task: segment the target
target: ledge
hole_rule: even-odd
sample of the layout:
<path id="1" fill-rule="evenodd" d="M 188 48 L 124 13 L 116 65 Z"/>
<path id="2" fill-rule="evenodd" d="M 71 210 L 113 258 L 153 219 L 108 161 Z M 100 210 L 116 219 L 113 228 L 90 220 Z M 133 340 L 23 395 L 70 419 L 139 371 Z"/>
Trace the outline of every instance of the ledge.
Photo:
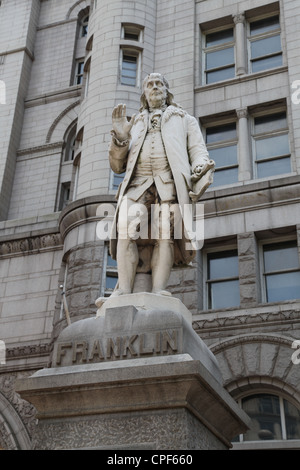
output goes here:
<path id="1" fill-rule="evenodd" d="M 227 80 L 225 80 L 211 84 L 206 85 L 198 86 L 194 88 L 195 93 L 200 93 L 213 90 L 215 89 L 238 84 L 245 82 L 267 77 L 273 75 L 283 73 L 288 71 L 288 66 L 282 66 L 282 67 L 271 69 L 264 71 L 255 73 L 247 74 Z"/>

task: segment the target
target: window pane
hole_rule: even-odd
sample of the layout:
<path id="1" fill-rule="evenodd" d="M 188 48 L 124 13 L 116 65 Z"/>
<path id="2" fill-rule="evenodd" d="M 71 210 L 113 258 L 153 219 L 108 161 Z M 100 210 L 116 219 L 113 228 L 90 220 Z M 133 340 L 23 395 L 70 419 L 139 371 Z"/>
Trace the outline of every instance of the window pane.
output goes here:
<path id="1" fill-rule="evenodd" d="M 275 56 L 274 56 L 257 60 L 252 62 L 252 71 L 253 73 L 273 68 L 282 66 L 282 55 L 280 54 Z"/>
<path id="2" fill-rule="evenodd" d="M 251 55 L 252 59 L 258 58 L 261 57 L 281 51 L 281 43 L 280 34 L 274 36 L 254 41 L 251 42 Z"/>
<path id="3" fill-rule="evenodd" d="M 206 47 L 215 46 L 228 42 L 233 41 L 234 39 L 233 29 L 229 29 L 227 30 L 209 34 L 206 35 Z"/>
<path id="4" fill-rule="evenodd" d="M 280 28 L 280 24 L 278 15 L 274 17 L 268 18 L 250 23 L 250 30 L 251 36 L 264 33 Z"/>
<path id="5" fill-rule="evenodd" d="M 238 168 L 236 167 L 237 168 L 232 168 L 223 170 L 215 171 L 214 174 L 214 178 L 213 182 L 210 187 L 215 187 L 219 186 L 238 182 Z"/>
<path id="6" fill-rule="evenodd" d="M 292 404 L 284 400 L 285 421 L 286 425 L 287 439 L 300 439 L 300 411 Z"/>
<path id="7" fill-rule="evenodd" d="M 211 143 L 219 142 L 225 140 L 237 139 L 236 124 L 237 123 L 231 123 L 225 125 L 207 128 L 206 131 L 206 141 L 208 144 Z"/>
<path id="8" fill-rule="evenodd" d="M 107 258 L 107 266 L 110 267 L 117 267 L 117 261 L 113 259 L 112 258 L 108 253 Z"/>
<path id="9" fill-rule="evenodd" d="M 228 48 L 224 48 L 224 49 L 212 52 L 208 52 L 206 55 L 206 68 L 207 70 L 224 66 L 234 64 L 234 49 L 235 48 L 232 47 Z"/>
<path id="10" fill-rule="evenodd" d="M 226 253 L 218 253 L 208 254 L 208 277 L 210 280 L 215 279 L 227 278 L 232 277 L 238 277 L 239 273 L 238 272 L 238 257 L 236 251 L 230 251 Z"/>
<path id="11" fill-rule="evenodd" d="M 121 174 L 115 174 L 114 172 L 113 177 L 113 189 L 118 189 L 119 186 L 121 182 L 122 182 L 125 175 L 125 172 Z"/>
<path id="12" fill-rule="evenodd" d="M 288 134 L 284 134 L 282 135 L 274 136 L 263 139 L 256 140 L 256 159 L 258 160 L 283 155 L 288 155 L 290 152 L 289 147 L 289 143 Z"/>
<path id="13" fill-rule="evenodd" d="M 106 289 L 114 289 L 117 283 L 118 279 L 118 278 L 113 276 L 107 275 L 106 278 Z"/>
<path id="14" fill-rule="evenodd" d="M 287 123 L 286 114 L 285 112 L 274 115 L 265 116 L 257 117 L 255 119 L 255 133 L 264 133 L 269 132 L 287 127 Z"/>
<path id="15" fill-rule="evenodd" d="M 234 146 L 219 147 L 221 148 L 214 149 L 210 149 L 209 152 L 210 158 L 211 158 L 215 161 L 216 165 L 216 167 L 221 167 L 238 164 L 237 163 L 237 145 L 232 145 Z"/>
<path id="16" fill-rule="evenodd" d="M 279 271 L 280 270 L 298 268 L 299 266 L 298 251 L 296 242 L 272 245 L 264 245 L 264 268 L 265 272 Z"/>
<path id="17" fill-rule="evenodd" d="M 298 271 L 296 272 L 287 273 L 268 275 L 266 277 L 267 302 L 272 302 L 281 301 L 300 298 L 300 272 Z"/>
<path id="18" fill-rule="evenodd" d="M 242 409 L 248 414 L 251 419 L 250 429 L 244 435 L 244 441 L 269 440 L 282 439 L 281 420 L 280 413 L 279 398 L 276 396 L 264 394 L 243 398 L 242 403 Z"/>
<path id="19" fill-rule="evenodd" d="M 135 86 L 136 82 L 137 62 L 137 57 L 130 56 L 126 55 L 123 56 L 122 68 L 122 72 L 121 83 L 126 85 Z"/>
<path id="20" fill-rule="evenodd" d="M 257 178 L 265 178 L 265 177 L 281 175 L 283 174 L 290 173 L 291 171 L 290 157 L 285 157 L 287 158 L 282 158 L 274 160 L 263 162 L 258 162 L 257 167 Z"/>
<path id="21" fill-rule="evenodd" d="M 238 306 L 240 303 L 239 284 L 239 280 L 233 280 L 231 281 L 226 281 L 211 283 L 209 286 L 209 308 L 214 309 L 224 308 Z"/>
<path id="22" fill-rule="evenodd" d="M 230 79 L 235 77 L 235 66 L 217 71 L 212 72 L 208 72 L 206 75 L 206 83 L 208 84 L 215 83 L 221 81 Z"/>

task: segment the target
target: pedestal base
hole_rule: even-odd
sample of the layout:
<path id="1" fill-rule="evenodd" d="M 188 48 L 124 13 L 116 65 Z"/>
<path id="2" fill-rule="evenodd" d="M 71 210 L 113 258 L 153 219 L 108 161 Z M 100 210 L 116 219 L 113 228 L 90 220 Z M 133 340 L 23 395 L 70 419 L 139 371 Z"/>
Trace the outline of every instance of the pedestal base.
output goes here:
<path id="1" fill-rule="evenodd" d="M 190 323 L 182 313 L 166 309 L 160 310 L 152 302 L 153 309 L 138 308 L 134 305 L 118 306 L 106 308 L 104 315 L 76 322 L 62 331 L 54 347 L 52 367 L 39 371 L 29 378 L 21 380 L 16 387 L 23 399 L 32 403 L 37 409 L 39 422 L 34 441 L 35 449 L 78 449 L 87 448 L 110 449 L 154 449 L 158 450 L 197 449 L 225 449 L 230 447 L 231 438 L 247 430 L 247 417 L 222 386 L 222 379 L 215 357 L 194 331 Z M 182 305 L 179 309 L 185 311 Z"/>

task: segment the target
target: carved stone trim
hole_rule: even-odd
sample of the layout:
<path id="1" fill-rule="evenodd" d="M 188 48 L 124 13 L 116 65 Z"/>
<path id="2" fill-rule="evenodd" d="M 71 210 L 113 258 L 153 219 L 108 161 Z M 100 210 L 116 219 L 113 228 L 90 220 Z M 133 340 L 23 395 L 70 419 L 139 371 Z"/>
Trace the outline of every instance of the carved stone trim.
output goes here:
<path id="1" fill-rule="evenodd" d="M 265 334 L 255 333 L 251 334 L 248 334 L 236 336 L 237 337 L 227 339 L 209 347 L 214 354 L 217 354 L 229 348 L 245 343 L 257 343 L 255 342 L 264 343 L 278 344 L 285 345 L 290 348 L 293 341 L 293 338 L 288 337 L 274 334 Z"/>
<path id="2" fill-rule="evenodd" d="M 203 318 L 193 321 L 193 327 L 197 333 L 202 334 L 206 331 L 212 332 L 213 331 L 223 331 L 234 328 L 249 329 L 249 327 L 262 326 L 266 323 L 268 326 L 284 322 L 293 323 L 300 323 L 299 312 L 299 304 L 291 304 L 289 310 L 265 311 L 261 310 L 250 314 L 248 309 L 245 313 L 243 311 L 237 314 L 233 311 L 231 316 L 226 315 L 222 316 L 219 314 L 218 316 L 214 315 L 207 318 Z"/>
<path id="3" fill-rule="evenodd" d="M 235 15 L 233 15 L 233 20 L 235 24 L 242 23 L 246 22 L 245 21 L 245 14 L 243 13 L 239 13 Z"/>
<path id="4" fill-rule="evenodd" d="M 12 359 L 22 359 L 30 357 L 34 357 L 47 356 L 50 354 L 52 345 L 48 343 L 47 344 L 43 344 L 27 345 L 11 348 L 7 348 L 6 353 L 6 358 L 7 360 Z"/>
<path id="5" fill-rule="evenodd" d="M 248 118 L 248 109 L 246 108 L 239 108 L 241 109 L 237 109 L 236 112 L 238 119 L 244 118 Z"/>
<path id="6" fill-rule="evenodd" d="M 2 429 L 1 423 L 10 432 L 3 434 L 0 443 L 9 449 L 10 448 L 25 450 L 29 450 L 31 446 L 31 438 L 36 428 L 37 423 L 36 416 L 36 411 L 33 405 L 21 398 L 20 395 L 15 392 L 15 384 L 17 379 L 26 377 L 32 374 L 32 370 L 31 372 L 24 372 L 0 375 L 0 411 L 1 415 L 0 426 L 0 433 Z"/>
<path id="7" fill-rule="evenodd" d="M 14 256 L 17 254 L 22 254 L 30 252 L 38 252 L 42 250 L 56 249 L 57 247 L 62 246 L 62 242 L 61 237 L 59 233 L 49 234 L 37 236 L 21 238 L 20 239 L 0 242 L 0 256 Z"/>
<path id="8" fill-rule="evenodd" d="M 31 155 L 35 153 L 39 153 L 53 151 L 57 149 L 62 149 L 64 143 L 62 140 L 61 142 L 57 142 L 53 143 L 25 149 L 21 149 L 17 151 L 17 156 L 19 157 L 20 156 Z"/>
<path id="9" fill-rule="evenodd" d="M 50 143 L 51 138 L 55 128 L 60 120 L 71 110 L 80 104 L 80 100 L 78 100 L 71 104 L 59 114 L 50 127 L 49 131 L 48 131 L 46 139 L 46 143 Z"/>

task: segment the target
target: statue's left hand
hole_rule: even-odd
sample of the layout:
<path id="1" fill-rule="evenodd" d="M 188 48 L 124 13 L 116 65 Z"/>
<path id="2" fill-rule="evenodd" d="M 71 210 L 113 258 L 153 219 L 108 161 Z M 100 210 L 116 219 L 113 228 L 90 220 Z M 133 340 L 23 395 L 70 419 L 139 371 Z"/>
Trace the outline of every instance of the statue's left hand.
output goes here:
<path id="1" fill-rule="evenodd" d="M 204 163 L 205 164 L 198 165 L 195 167 L 191 176 L 192 183 L 197 181 L 209 170 L 215 167 L 214 161 L 210 160 Z"/>

